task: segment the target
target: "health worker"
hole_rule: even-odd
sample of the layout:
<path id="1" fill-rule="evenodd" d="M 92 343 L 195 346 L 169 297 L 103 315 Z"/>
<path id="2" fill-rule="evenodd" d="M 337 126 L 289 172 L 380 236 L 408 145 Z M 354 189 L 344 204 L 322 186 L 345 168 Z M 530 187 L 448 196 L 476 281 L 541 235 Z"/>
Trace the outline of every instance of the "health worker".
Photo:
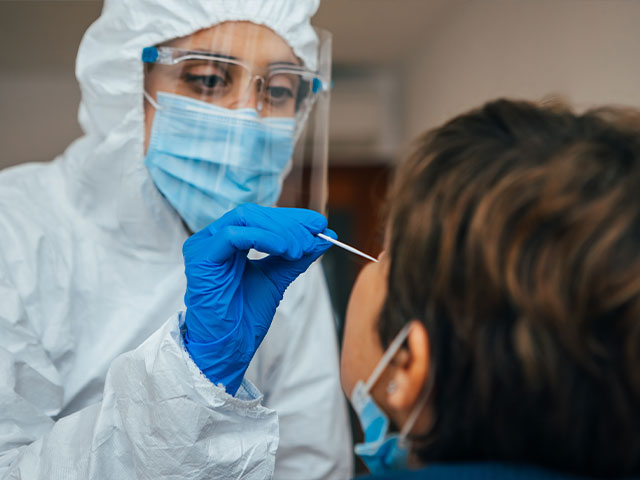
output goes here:
<path id="1" fill-rule="evenodd" d="M 0 174 L 0 478 L 217 478 L 342 479 L 351 475 L 350 439 L 345 402 L 340 388 L 334 323 L 323 272 L 316 260 L 330 245 L 315 234 L 332 234 L 322 214 L 326 200 L 327 124 L 330 77 L 330 34 L 310 25 L 320 0 L 105 0 L 101 17 L 88 29 L 79 48 L 76 72 L 83 95 L 78 118 L 85 134 L 51 163 L 21 165 Z M 224 274 L 216 260 L 228 254 L 230 245 L 241 251 L 234 264 L 253 278 L 251 302 L 241 289 L 220 294 L 227 307 L 211 298 L 209 277 Z M 278 217 L 262 216 L 286 241 L 255 235 L 243 240 L 233 234 L 243 216 L 224 217 L 226 212 L 244 203 L 254 204 L 238 210 L 252 217 L 257 205 L 307 208 L 281 208 Z M 245 264 L 252 248 L 297 264 L 283 278 L 273 261 Z M 234 320 L 240 312 L 262 326 L 249 329 Z M 224 218 L 228 228 L 221 233 L 210 225 Z"/>

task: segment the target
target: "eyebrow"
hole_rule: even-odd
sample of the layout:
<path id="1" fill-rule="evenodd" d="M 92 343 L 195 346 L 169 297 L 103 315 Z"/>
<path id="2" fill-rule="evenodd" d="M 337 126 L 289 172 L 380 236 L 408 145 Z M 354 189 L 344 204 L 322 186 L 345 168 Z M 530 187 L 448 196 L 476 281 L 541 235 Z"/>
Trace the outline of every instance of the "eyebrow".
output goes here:
<path id="1" fill-rule="evenodd" d="M 287 66 L 299 67 L 303 66 L 299 63 L 290 62 L 286 61 L 280 61 L 276 62 L 273 62 L 268 65 L 271 66 Z"/>
<path id="2" fill-rule="evenodd" d="M 236 57 L 234 56 L 217 53 L 212 52 L 208 51 L 209 52 L 202 51 L 198 51 L 198 53 L 201 53 L 210 56 L 215 56 L 217 57 L 240 62 L 243 61 Z"/>
<path id="3" fill-rule="evenodd" d="M 243 62 L 243 60 L 237 57 L 220 53 L 216 53 L 211 51 L 195 50 L 190 50 L 186 49 L 187 51 L 208 56 L 214 56 L 220 58 L 241 62 Z M 288 66 L 299 67 L 303 66 L 299 63 L 296 63 L 288 61 L 278 61 L 276 62 L 272 62 L 268 64 L 270 67 L 277 66 L 283 66 L 287 67 Z"/>

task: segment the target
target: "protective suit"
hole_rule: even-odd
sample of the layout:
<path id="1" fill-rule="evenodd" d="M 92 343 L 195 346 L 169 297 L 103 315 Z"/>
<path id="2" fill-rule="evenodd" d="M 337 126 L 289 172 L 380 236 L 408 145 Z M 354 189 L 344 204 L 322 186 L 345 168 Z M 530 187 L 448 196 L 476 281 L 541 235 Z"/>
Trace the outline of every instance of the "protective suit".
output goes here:
<path id="1" fill-rule="evenodd" d="M 352 470 L 346 409 L 339 385 L 337 348 L 326 284 L 320 267 L 316 263 L 290 286 L 235 398 L 207 380 L 185 351 L 180 330 L 183 320 L 185 281 L 181 248 L 188 234 L 181 219 L 156 188 L 143 162 L 144 154 L 142 49 L 226 20 L 246 20 L 269 26 L 296 49 L 290 26 L 316 11 L 317 1 L 161 0 L 105 1 L 103 15 L 86 33 L 78 54 L 77 71 L 83 98 L 78 117 L 85 134 L 50 164 L 18 166 L 0 173 L 0 478 L 296 478 L 347 478 Z"/>

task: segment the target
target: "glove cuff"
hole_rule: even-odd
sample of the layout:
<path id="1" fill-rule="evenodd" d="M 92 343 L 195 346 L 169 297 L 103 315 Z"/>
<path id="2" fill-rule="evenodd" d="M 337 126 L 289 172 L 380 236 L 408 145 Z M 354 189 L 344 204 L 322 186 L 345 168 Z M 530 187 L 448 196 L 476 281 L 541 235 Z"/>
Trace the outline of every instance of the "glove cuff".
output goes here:
<path id="1" fill-rule="evenodd" d="M 242 345 L 244 337 L 240 331 L 240 321 L 232 331 L 224 337 L 213 342 L 200 343 L 189 339 L 188 327 L 184 329 L 183 338 L 185 347 L 194 362 L 208 379 L 214 384 L 225 388 L 226 392 L 233 396 L 238 390 L 253 355 L 247 354 L 247 347 Z"/>

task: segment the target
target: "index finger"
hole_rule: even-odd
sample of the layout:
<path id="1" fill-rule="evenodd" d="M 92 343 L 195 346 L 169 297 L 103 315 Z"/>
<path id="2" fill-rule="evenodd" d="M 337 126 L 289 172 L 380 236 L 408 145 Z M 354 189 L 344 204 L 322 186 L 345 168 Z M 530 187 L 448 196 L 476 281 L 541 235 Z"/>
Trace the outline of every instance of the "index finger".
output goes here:
<path id="1" fill-rule="evenodd" d="M 327 219 L 319 213 L 312 210 L 296 208 L 278 207 L 264 207 L 253 204 L 244 204 L 228 212 L 209 227 L 215 230 L 229 226 L 248 226 L 257 227 L 273 231 L 279 230 L 281 225 L 294 223 L 307 229 L 310 233 L 314 235 L 323 231 L 327 226 Z"/>

